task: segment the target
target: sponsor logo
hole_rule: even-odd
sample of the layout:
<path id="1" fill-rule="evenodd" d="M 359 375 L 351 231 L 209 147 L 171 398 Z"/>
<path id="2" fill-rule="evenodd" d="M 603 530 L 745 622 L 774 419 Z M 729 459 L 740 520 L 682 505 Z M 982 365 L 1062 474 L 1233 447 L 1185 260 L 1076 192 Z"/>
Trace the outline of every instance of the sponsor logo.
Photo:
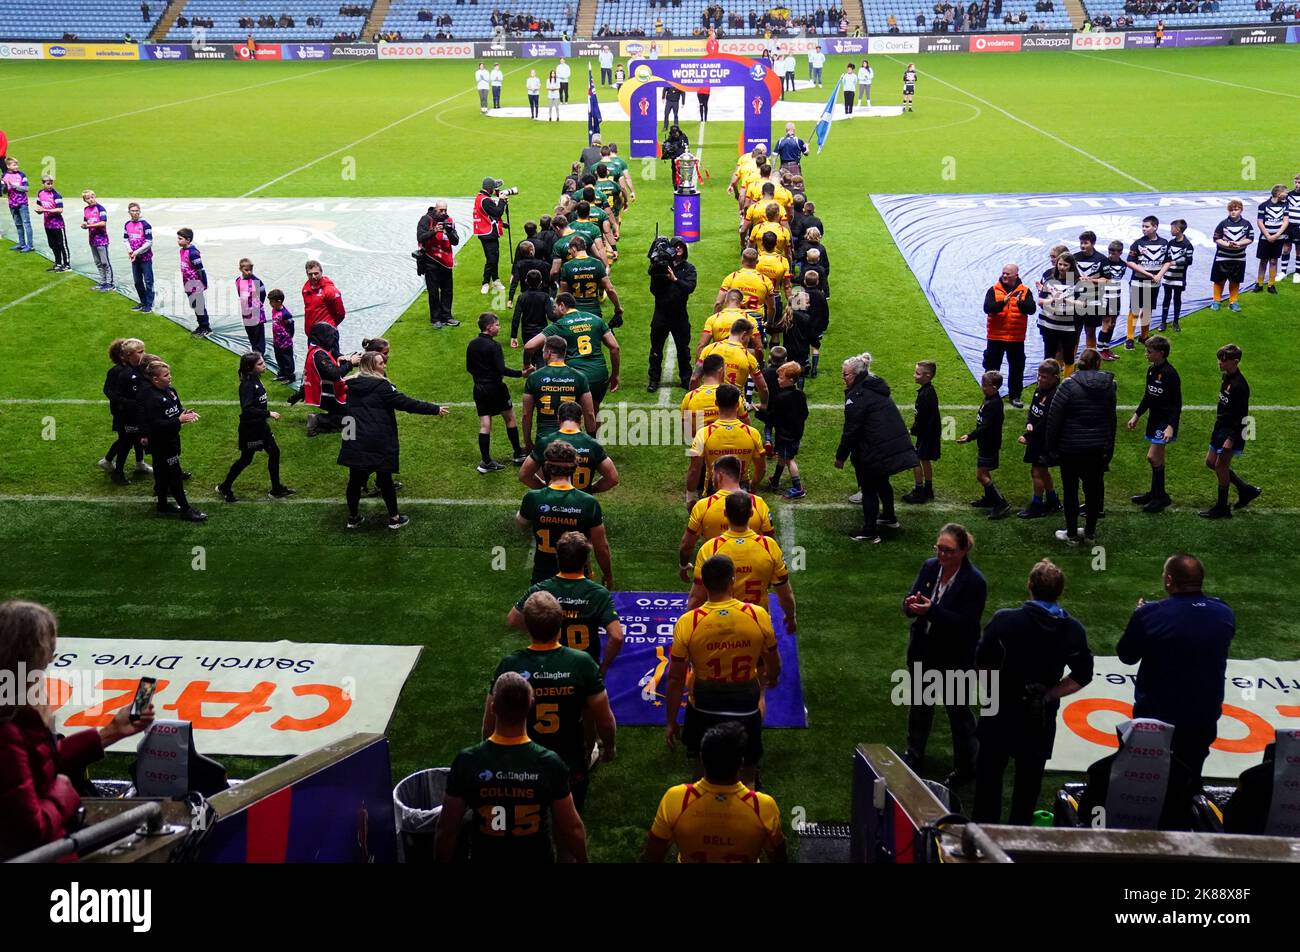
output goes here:
<path id="1" fill-rule="evenodd" d="M 374 60 L 380 53 L 377 47 L 369 47 L 365 46 L 357 47 L 329 47 L 329 55 L 335 59 Z"/>
<path id="2" fill-rule="evenodd" d="M 920 52 L 924 53 L 935 52 L 966 52 L 969 47 L 969 37 L 958 37 L 941 36 L 937 37 L 922 37 L 920 43 Z"/>
<path id="3" fill-rule="evenodd" d="M 760 63 L 756 63 L 751 69 L 749 73 L 750 77 L 757 82 L 762 82 L 767 73 L 767 68 Z"/>
<path id="4" fill-rule="evenodd" d="M 189 47 L 177 44 L 169 44 L 167 45 L 149 45 L 142 48 L 142 58 L 157 60 L 180 60 L 188 58 Z"/>
<path id="5" fill-rule="evenodd" d="M 1004 36 L 976 36 L 971 39 L 971 52 L 1013 52 L 1020 51 L 1022 38 L 1020 35 Z"/>
<path id="6" fill-rule="evenodd" d="M 471 43 L 425 43 L 404 43 L 386 44 L 378 48 L 378 56 L 382 59 L 396 58 L 401 59 L 462 58 L 473 58 L 475 46 Z"/>
<path id="7" fill-rule="evenodd" d="M 1230 40 L 1230 33 L 1226 30 L 1219 29 L 1215 30 L 1195 30 L 1175 31 L 1174 38 L 1178 47 L 1185 47 L 1227 45 Z"/>
<path id="8" fill-rule="evenodd" d="M 62 46 L 48 46 L 48 56 L 52 58 L 62 58 L 68 55 L 68 50 Z"/>
<path id="9" fill-rule="evenodd" d="M 485 782 L 491 781 L 494 777 L 494 773 L 489 769 L 481 770 L 477 776 L 480 781 Z"/>
<path id="10" fill-rule="evenodd" d="M 1270 44 L 1284 42 L 1286 35 L 1286 28 L 1263 28 L 1258 29 L 1238 31 L 1235 41 L 1238 44 Z"/>
<path id="11" fill-rule="evenodd" d="M 868 42 L 868 52 L 872 54 L 905 53 L 919 53 L 919 38 L 914 36 L 909 37 L 899 36 L 879 36 L 870 38 Z M 823 51 L 829 54 L 841 52 L 839 48 L 845 41 L 839 40 L 830 40 L 824 44 Z"/>
<path id="12" fill-rule="evenodd" d="M 598 57 L 602 50 L 603 44 L 599 42 L 576 42 L 571 44 L 571 54 L 580 57 Z"/>
<path id="13" fill-rule="evenodd" d="M 1035 49 L 1059 49 L 1070 48 L 1072 44 L 1071 34 L 1066 33 L 1042 33 L 1025 35 L 1022 39 L 1021 50 Z"/>
<path id="14" fill-rule="evenodd" d="M 0 59 L 42 59 L 42 49 L 40 45 L 34 44 L 16 44 L 0 44 Z"/>
<path id="15" fill-rule="evenodd" d="M 646 45 L 638 41 L 625 41 L 620 43 L 622 55 L 627 56 L 638 56 L 646 52 L 648 48 Z"/>
<path id="16" fill-rule="evenodd" d="M 1130 31 L 1125 34 L 1125 40 L 1124 44 L 1126 48 L 1151 48 L 1155 46 L 1155 34 L 1151 32 L 1144 32 Z M 1176 45 L 1172 35 L 1167 35 L 1162 41 L 1162 45 L 1171 46 Z"/>
<path id="17" fill-rule="evenodd" d="M 236 57 L 241 60 L 282 60 L 282 49 L 280 45 L 257 46 L 251 49 L 246 45 L 235 45 L 233 49 Z"/>
<path id="18" fill-rule="evenodd" d="M 193 59 L 219 59 L 224 60 L 233 58 L 233 49 L 221 48 L 209 45 L 193 48 L 191 55 Z"/>
<path id="19" fill-rule="evenodd" d="M 306 60 L 320 60 L 332 58 L 329 46 L 321 45 L 294 44 L 282 46 L 283 59 Z"/>
<path id="20" fill-rule="evenodd" d="M 567 55 L 567 44 L 534 42 L 524 47 L 525 55 L 531 58 L 553 58 Z"/>
<path id="21" fill-rule="evenodd" d="M 473 44 L 473 57 L 484 59 L 515 58 L 522 55 L 522 49 L 517 46 L 507 46 L 503 44 L 480 44 Z"/>
<path id="22" fill-rule="evenodd" d="M 1113 50 L 1125 48 L 1125 35 L 1121 33 L 1073 33 L 1071 47 L 1075 51 L 1084 50 Z"/>

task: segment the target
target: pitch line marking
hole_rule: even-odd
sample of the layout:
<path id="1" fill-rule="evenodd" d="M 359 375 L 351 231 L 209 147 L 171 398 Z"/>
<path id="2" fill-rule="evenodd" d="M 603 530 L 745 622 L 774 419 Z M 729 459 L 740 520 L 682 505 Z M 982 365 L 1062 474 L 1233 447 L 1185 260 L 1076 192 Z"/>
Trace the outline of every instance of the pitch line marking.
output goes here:
<path id="1" fill-rule="evenodd" d="M 333 150 L 242 194 L 238 198 L 247 198 L 319 163 L 380 135 L 402 124 L 452 100 L 476 90 L 466 89 L 421 108 L 345 145 Z M 508 76 L 527 68 L 528 64 L 526 63 L 504 74 Z"/>
<path id="2" fill-rule="evenodd" d="M 123 68 L 119 71 L 115 71 L 110 77 L 99 74 L 82 76 L 70 79 L 63 79 L 44 82 L 3 86 L 6 93 L 21 89 L 25 89 L 80 82 L 92 80 L 114 80 L 125 74 L 129 70 L 135 73 L 155 71 L 166 68 L 166 64 L 142 68 L 126 64 L 120 64 Z"/>
<path id="3" fill-rule="evenodd" d="M 226 90 L 187 99 L 159 104 L 51 130 L 35 133 L 10 140 L 12 144 L 99 124 L 176 106 L 184 105 L 232 94 L 246 92 L 250 90 L 315 76 L 325 73 L 358 65 L 358 63 L 348 63 L 340 66 L 326 68 L 253 85 Z"/>
<path id="4" fill-rule="evenodd" d="M 1091 56 L 1079 51 L 1070 51 L 1074 54 L 1090 59 L 1097 59 L 1105 55 L 1107 61 L 1134 68 L 1143 69 L 1168 75 L 1191 79 L 1259 93 L 1296 99 L 1300 99 L 1300 94 L 1290 93 L 1274 90 L 1255 87 L 1196 74 L 1191 74 L 1153 67 L 1111 58 L 1106 54 L 1098 54 Z"/>
<path id="5" fill-rule="evenodd" d="M 77 275 L 73 274 L 68 274 L 62 278 L 54 281 L 22 296 L 0 307 L 0 313 L 40 295 L 64 283 Z"/>
<path id="6" fill-rule="evenodd" d="M 1071 150 L 1152 192 L 1161 191 L 1154 186 L 1120 169 L 1116 166 L 1070 142 L 1019 117 L 999 106 L 956 85 L 943 80 L 932 72 L 918 70 L 918 73 L 973 99 L 995 110 L 1010 119 Z M 893 56 L 884 57 L 900 65 L 902 61 Z"/>

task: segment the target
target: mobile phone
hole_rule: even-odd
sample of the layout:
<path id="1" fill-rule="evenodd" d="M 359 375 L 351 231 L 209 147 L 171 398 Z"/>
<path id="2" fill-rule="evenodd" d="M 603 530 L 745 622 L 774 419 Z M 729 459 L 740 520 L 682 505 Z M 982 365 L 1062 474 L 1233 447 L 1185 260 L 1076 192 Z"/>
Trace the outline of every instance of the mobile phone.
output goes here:
<path id="1" fill-rule="evenodd" d="M 156 679 L 152 677 L 141 677 L 137 690 L 129 711 L 129 719 L 133 722 L 140 720 L 142 713 L 150 706 L 156 685 Z"/>

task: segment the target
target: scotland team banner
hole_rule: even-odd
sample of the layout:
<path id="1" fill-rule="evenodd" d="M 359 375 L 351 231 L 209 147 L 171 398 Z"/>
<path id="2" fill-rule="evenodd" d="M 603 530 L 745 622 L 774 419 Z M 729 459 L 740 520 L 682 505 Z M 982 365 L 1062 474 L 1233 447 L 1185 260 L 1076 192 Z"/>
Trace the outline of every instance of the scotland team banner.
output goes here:
<path id="1" fill-rule="evenodd" d="M 628 592 L 613 592 L 614 603 L 625 631 L 624 646 L 607 673 L 605 683 L 616 719 L 620 726 L 663 726 L 667 668 L 675 623 L 685 609 L 687 597 L 684 593 Z M 768 728 L 806 728 L 807 724 L 796 637 L 785 630 L 783 614 L 775 596 L 769 595 L 769 609 L 777 639 L 782 668 L 778 688 L 766 692 L 764 726 Z"/>
<path id="2" fill-rule="evenodd" d="M 1128 248 L 1141 234 L 1141 220 L 1150 214 L 1160 220 L 1159 234 L 1168 239 L 1170 220 L 1181 218 L 1188 223 L 1185 235 L 1195 249 L 1183 299 L 1182 318 L 1209 305 L 1211 298 L 1210 269 L 1214 255 L 1213 230 L 1226 215 L 1226 203 L 1235 196 L 1245 203 L 1245 218 L 1254 222 L 1256 206 L 1267 198 L 1267 186 L 1260 192 L 1111 193 L 1085 194 L 884 194 L 870 196 L 944 329 L 976 380 L 981 375 L 987 323 L 982 308 L 984 294 L 998 278 L 1003 263 L 1018 263 L 1023 283 L 1031 289 L 1049 265 L 1048 250 L 1062 243 L 1077 251 L 1079 234 L 1089 229 L 1097 235 L 1097 251 L 1105 255 L 1108 243 L 1118 238 Z M 1026 384 L 1033 383 L 1036 366 L 1043 356 L 1041 340 L 1031 325 L 1027 338 Z M 1253 287 L 1253 268 L 1249 267 L 1244 288 Z M 1248 250 L 1250 265 L 1254 263 L 1254 248 Z"/>

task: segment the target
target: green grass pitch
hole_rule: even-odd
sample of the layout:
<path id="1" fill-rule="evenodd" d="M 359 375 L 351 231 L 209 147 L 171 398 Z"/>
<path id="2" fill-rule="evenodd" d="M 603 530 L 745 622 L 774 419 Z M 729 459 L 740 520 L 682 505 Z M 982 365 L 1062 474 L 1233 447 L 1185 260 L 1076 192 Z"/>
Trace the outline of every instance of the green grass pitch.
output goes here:
<path id="1" fill-rule="evenodd" d="M 306 440 L 301 406 L 276 425 L 286 481 L 308 499 L 338 499 L 338 504 L 220 504 L 209 491 L 234 456 L 237 407 L 209 405 L 186 435 L 186 464 L 209 523 L 197 527 L 151 518 L 146 484 L 114 488 L 94 465 L 111 440 L 106 406 L 42 401 L 98 399 L 111 338 L 132 334 L 170 361 L 183 400 L 234 400 L 236 358 L 161 318 L 132 315 L 122 297 L 94 294 L 80 277 L 55 284 L 42 257 L 0 254 L 0 446 L 0 592 L 51 604 L 68 635 L 400 643 L 426 646 L 391 723 L 395 776 L 449 759 L 476 738 L 484 691 L 496 661 L 520 643 L 503 618 L 527 582 L 528 542 L 511 521 L 521 489 L 512 472 L 477 476 L 474 413 L 463 406 L 446 419 L 402 418 L 404 497 L 488 501 L 478 506 L 413 505 L 407 531 L 347 533 L 335 440 Z M 836 124 L 826 152 L 805 163 L 809 194 L 818 204 L 838 273 L 821 377 L 809 385 L 814 403 L 838 403 L 838 360 L 868 348 L 910 417 L 912 363 L 933 357 L 943 404 L 974 406 L 980 396 L 867 198 L 875 192 L 1133 191 L 1130 175 L 1166 190 L 1262 191 L 1297 171 L 1296 85 L 1300 46 L 1122 53 L 920 56 L 917 112 L 897 119 Z M 841 416 L 834 410 L 816 411 L 800 457 L 810 497 L 774 507 L 781 530 L 805 550 L 806 568 L 793 575 L 810 730 L 768 732 L 763 781 L 783 809 L 826 820 L 849 815 L 849 751 L 857 741 L 903 742 L 905 714 L 889 704 L 889 674 L 902 663 L 907 629 L 898 602 L 944 521 L 964 520 L 979 536 L 974 559 L 990 580 L 989 611 L 1019 602 L 1029 565 L 1050 554 L 1068 571 L 1067 608 L 1086 624 L 1094 652 L 1110 654 L 1137 596 L 1158 596 L 1161 559 L 1182 547 L 1207 561 L 1210 591 L 1227 597 L 1239 614 L 1234 657 L 1296 658 L 1300 628 L 1288 606 L 1300 505 L 1295 482 L 1300 413 L 1262 410 L 1242 471 L 1267 489 L 1256 508 L 1226 524 L 1196 518 L 1214 488 L 1200 460 L 1211 414 L 1192 410 L 1168 463 L 1175 509 L 1157 518 L 1130 512 L 1126 496 L 1146 487 L 1145 443 L 1121 429 L 1100 533 L 1107 567 L 1097 572 L 1088 550 L 1059 548 L 1046 522 L 983 524 L 964 504 L 975 493 L 973 449 L 948 445 L 937 468 L 938 505 L 902 511 L 898 539 L 866 550 L 844 538 L 859 516 L 844 502 L 852 477 L 831 467 Z M 472 195 L 486 173 L 520 186 L 515 222 L 543 214 L 581 146 L 585 127 L 480 117 L 469 63 L 0 64 L 7 132 L 30 177 L 52 156 L 70 209 L 83 186 L 123 199 L 181 195 L 237 196 L 275 179 L 259 196 Z M 1194 314 L 1173 342 L 1188 404 L 1214 403 L 1217 346 L 1240 342 L 1256 405 L 1297 406 L 1294 327 L 1300 288 L 1287 283 L 1279 296 L 1250 297 L 1241 316 Z M 613 447 L 625 483 L 604 499 L 619 588 L 677 590 L 675 551 L 683 520 L 680 449 Z M 586 813 L 594 860 L 633 858 L 664 788 L 682 779 L 683 762 L 665 750 L 657 728 L 624 729 L 617 762 L 597 772 Z M 469 400 L 462 355 L 479 308 L 479 249 L 472 243 L 457 266 L 458 331 L 431 331 L 422 297 L 391 330 L 394 381 L 407 393 L 437 401 Z M 650 307 L 642 256 L 657 223 L 671 229 L 670 187 L 661 165 L 658 179 L 640 181 L 613 277 L 625 300 L 623 400 L 652 403 L 644 388 Z M 693 312 L 697 328 L 719 279 L 735 267 L 734 208 L 723 192 L 740 125 L 713 122 L 705 134 L 704 240 L 691 250 L 701 278 Z M 900 100 L 902 60 L 874 56 L 876 105 Z M 1143 362 L 1132 353 L 1114 365 L 1124 406 L 1140 395 Z M 999 482 L 1018 504 L 1029 494 L 1028 469 L 1009 462 Z M 523 105 L 527 67 L 507 62 L 506 105 Z M 236 489 L 260 498 L 265 470 L 256 462 Z M 930 761 L 941 764 L 948 737 L 939 717 Z M 191 546 L 207 546 L 207 571 L 191 570 Z M 491 571 L 492 546 L 508 548 L 506 571 Z M 608 123 L 605 134 L 627 148 L 626 125 Z M 1009 412 L 1007 442 L 1013 444 L 1021 414 Z M 237 776 L 264 764 L 231 758 Z M 121 772 L 126 759 L 113 757 L 101 771 Z M 414 220 L 391 223 L 413 237 Z M 41 438 L 51 416 L 58 438 Z M 963 427 L 974 412 L 953 411 Z"/>

